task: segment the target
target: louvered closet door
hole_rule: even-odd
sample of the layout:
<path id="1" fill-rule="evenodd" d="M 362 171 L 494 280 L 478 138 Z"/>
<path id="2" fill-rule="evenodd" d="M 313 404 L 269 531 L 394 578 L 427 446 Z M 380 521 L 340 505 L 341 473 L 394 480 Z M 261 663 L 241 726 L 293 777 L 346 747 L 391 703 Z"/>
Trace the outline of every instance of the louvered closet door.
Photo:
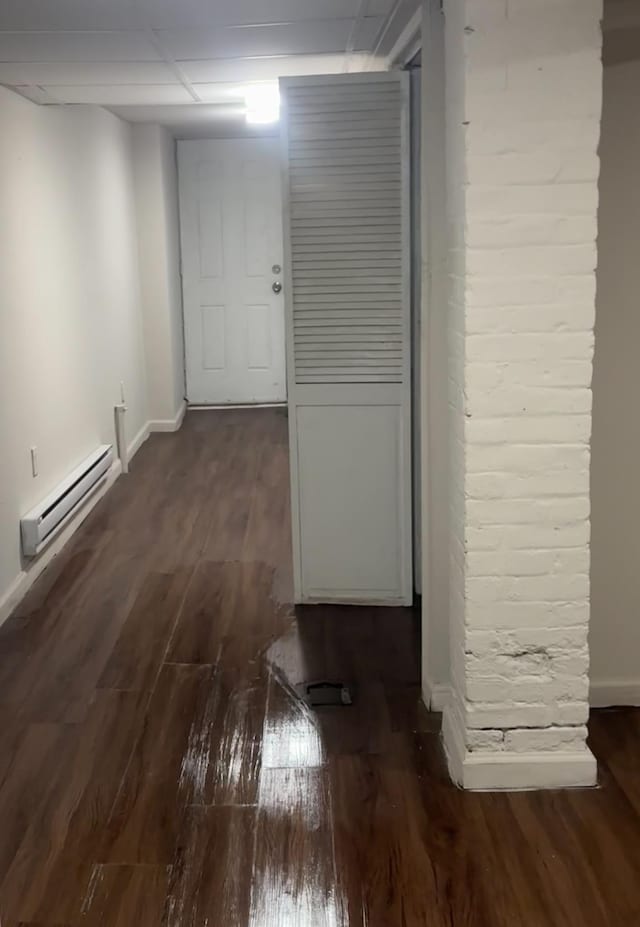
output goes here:
<path id="1" fill-rule="evenodd" d="M 408 86 L 403 73 L 293 78 L 281 81 L 284 107 L 286 299 L 295 584 L 297 601 L 409 603 L 411 599 L 411 484 L 408 193 Z"/>

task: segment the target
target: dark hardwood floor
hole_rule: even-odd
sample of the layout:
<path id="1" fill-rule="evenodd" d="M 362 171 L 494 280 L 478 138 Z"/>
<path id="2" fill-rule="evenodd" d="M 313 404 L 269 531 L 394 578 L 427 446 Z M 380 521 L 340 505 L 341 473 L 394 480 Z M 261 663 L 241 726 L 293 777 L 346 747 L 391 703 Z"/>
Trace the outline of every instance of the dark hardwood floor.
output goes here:
<path id="1" fill-rule="evenodd" d="M 286 421 L 280 410 L 191 412 L 178 434 L 155 435 L 139 450 L 129 475 L 120 479 L 0 631 L 0 913 L 3 927 L 31 924 L 47 927 L 443 927 L 636 927 L 640 924 L 640 711 L 601 711 L 591 721 L 591 742 L 600 762 L 600 790 L 504 794 L 464 794 L 448 782 L 439 739 L 439 720 L 419 705 L 419 619 L 413 611 L 364 608 L 292 608 Z M 355 705 L 311 710 L 298 697 L 304 681 L 346 680 L 355 688 Z"/>

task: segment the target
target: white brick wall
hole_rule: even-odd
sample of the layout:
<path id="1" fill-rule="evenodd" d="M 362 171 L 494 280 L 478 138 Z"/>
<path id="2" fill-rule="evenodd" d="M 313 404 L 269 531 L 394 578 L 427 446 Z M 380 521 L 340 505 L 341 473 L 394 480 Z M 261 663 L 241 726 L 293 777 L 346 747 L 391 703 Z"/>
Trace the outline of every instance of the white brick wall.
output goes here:
<path id="1" fill-rule="evenodd" d="M 597 155 L 601 105 L 600 0 L 445 0 L 446 38 L 451 459 L 451 662 L 454 693 L 445 732 L 454 730 L 468 755 L 584 754 L 588 710 L 589 528 L 589 455 L 599 161 Z"/>

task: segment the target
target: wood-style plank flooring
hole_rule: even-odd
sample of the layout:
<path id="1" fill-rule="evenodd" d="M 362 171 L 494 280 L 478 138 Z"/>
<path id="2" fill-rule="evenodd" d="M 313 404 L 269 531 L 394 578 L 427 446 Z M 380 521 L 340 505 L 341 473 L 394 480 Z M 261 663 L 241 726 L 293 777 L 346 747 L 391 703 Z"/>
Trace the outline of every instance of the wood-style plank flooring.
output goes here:
<path id="1" fill-rule="evenodd" d="M 0 631 L 0 915 L 3 927 L 31 924 L 41 927 L 451 927 L 638 927 L 640 923 L 640 711 L 601 711 L 591 721 L 591 744 L 600 761 L 600 790 L 505 794 L 463 794 L 448 782 L 439 739 L 439 719 L 421 708 L 419 697 L 419 631 L 417 614 L 409 610 L 292 607 L 286 418 L 280 410 L 190 412 L 180 433 L 152 436 L 134 459 L 130 474 L 118 481 Z M 297 695 L 303 681 L 346 680 L 356 689 L 354 706 L 310 711 Z"/>

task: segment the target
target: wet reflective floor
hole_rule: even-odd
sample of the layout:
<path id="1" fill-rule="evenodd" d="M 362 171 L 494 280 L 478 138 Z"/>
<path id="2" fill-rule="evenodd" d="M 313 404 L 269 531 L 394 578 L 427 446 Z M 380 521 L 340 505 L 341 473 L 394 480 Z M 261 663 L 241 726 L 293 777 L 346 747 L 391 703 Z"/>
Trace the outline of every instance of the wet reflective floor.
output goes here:
<path id="1" fill-rule="evenodd" d="M 0 915 L 3 925 L 156 927 L 523 927 L 640 925 L 640 712 L 601 712 L 592 720 L 592 745 L 600 760 L 602 788 L 595 791 L 477 795 L 460 793 L 447 780 L 439 739 L 439 720 L 419 704 L 419 618 L 412 610 L 337 607 L 293 608 L 292 598 L 286 418 L 278 409 L 190 413 L 178 434 L 155 435 L 139 450 L 129 475 L 120 479 L 0 631 Z M 347 682 L 355 704 L 311 709 L 299 696 L 306 682 Z"/>

